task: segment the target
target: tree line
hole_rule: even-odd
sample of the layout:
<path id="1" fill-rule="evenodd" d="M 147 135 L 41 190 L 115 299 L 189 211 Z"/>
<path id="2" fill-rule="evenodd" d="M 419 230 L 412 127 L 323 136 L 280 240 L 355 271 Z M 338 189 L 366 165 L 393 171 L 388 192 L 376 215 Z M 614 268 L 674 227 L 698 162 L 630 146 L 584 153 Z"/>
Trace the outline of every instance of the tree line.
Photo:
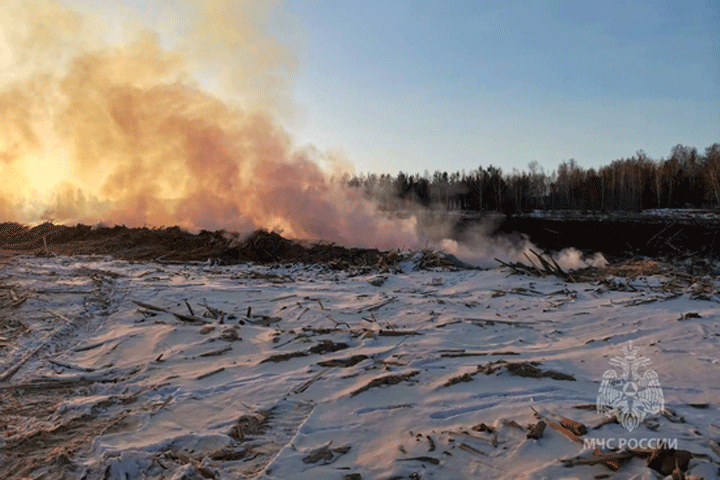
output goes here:
<path id="1" fill-rule="evenodd" d="M 363 190 L 365 195 L 380 202 L 381 208 L 388 210 L 398 210 L 418 204 L 428 207 L 440 207 L 451 210 L 482 211 L 498 211 L 508 214 L 540 210 L 638 211 L 659 208 L 720 208 L 720 143 L 714 143 L 700 154 L 696 148 L 678 144 L 672 148 L 669 158 L 654 160 L 641 151 L 629 158 L 618 159 L 598 169 L 584 169 L 574 160 L 563 161 L 556 170 L 548 173 L 536 161 L 530 162 L 526 171 L 513 170 L 509 175 L 496 166 L 481 167 L 471 172 L 437 172 L 422 175 L 399 172 L 396 176 L 370 174 L 349 178 L 349 185 Z"/>

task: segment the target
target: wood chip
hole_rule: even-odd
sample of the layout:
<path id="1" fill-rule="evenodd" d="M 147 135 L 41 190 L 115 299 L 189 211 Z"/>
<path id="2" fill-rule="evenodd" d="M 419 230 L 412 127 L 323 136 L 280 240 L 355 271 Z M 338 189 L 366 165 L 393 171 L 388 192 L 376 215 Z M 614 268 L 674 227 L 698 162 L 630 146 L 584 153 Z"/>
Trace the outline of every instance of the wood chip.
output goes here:
<path id="1" fill-rule="evenodd" d="M 533 426 L 527 434 L 525 438 L 532 439 L 537 439 L 535 440 L 541 439 L 543 435 L 546 427 L 546 423 L 541 420 Z"/>
<path id="2" fill-rule="evenodd" d="M 487 456 L 485 453 L 465 443 L 459 443 L 458 448 L 464 451 L 478 455 Z"/>
<path id="3" fill-rule="evenodd" d="M 226 367 L 221 367 L 219 368 L 200 375 L 195 379 L 200 380 L 201 380 L 209 377 L 216 374 L 224 371 Z"/>

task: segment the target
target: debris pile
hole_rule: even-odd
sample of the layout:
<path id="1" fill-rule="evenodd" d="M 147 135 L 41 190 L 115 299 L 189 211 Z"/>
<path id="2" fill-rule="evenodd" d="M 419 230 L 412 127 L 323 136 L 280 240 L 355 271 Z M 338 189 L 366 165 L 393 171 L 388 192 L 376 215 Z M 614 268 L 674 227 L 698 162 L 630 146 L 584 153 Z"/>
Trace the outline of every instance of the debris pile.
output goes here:
<path id="1" fill-rule="evenodd" d="M 550 255 L 542 255 L 530 249 L 536 261 L 526 254 L 529 264 L 521 262 L 505 262 L 495 259 L 501 266 L 510 270 L 511 274 L 538 277 L 554 276 L 570 283 L 586 282 L 599 284 L 608 290 L 623 291 L 638 291 L 638 287 L 632 283 L 641 283 L 648 277 L 656 276 L 662 279 L 660 284 L 656 289 L 665 295 L 665 298 L 673 298 L 687 292 L 692 299 L 713 300 L 720 291 L 713 280 L 718 277 L 713 271 L 711 265 L 694 262 L 687 264 L 675 264 L 649 259 L 635 259 L 599 267 L 587 267 L 570 271 L 564 271 Z M 647 302 L 655 300 L 644 300 Z"/>
<path id="2" fill-rule="evenodd" d="M 555 260 L 549 254 L 547 259 L 542 255 L 531 249 L 529 250 L 534 256 L 539 265 L 525 252 L 525 256 L 529 262 L 529 265 L 519 262 L 512 262 L 508 263 L 496 258 L 495 260 L 503 266 L 511 269 L 513 273 L 538 277 L 543 277 L 549 275 L 554 275 L 566 281 L 576 282 L 572 274 L 564 271 Z"/>
<path id="3" fill-rule="evenodd" d="M 300 262 L 310 264 L 325 264 L 333 268 L 392 266 L 401 258 L 395 253 L 366 248 L 350 248 L 324 243 L 308 243 L 286 239 L 277 233 L 259 229 L 245 238 L 223 231 L 202 231 L 194 235 L 177 227 L 147 228 L 129 228 L 124 226 L 106 227 L 92 227 L 82 224 L 72 227 L 47 223 L 32 228 L 14 223 L 2 223 L 0 227 L 0 248 L 6 252 L 30 252 L 42 255 L 111 255 L 117 258 L 134 261 L 157 261 L 161 263 L 168 263 L 212 260 L 217 263 L 228 264 L 251 262 L 264 264 Z"/>
<path id="4" fill-rule="evenodd" d="M 436 268 L 440 268 L 454 270 L 473 268 L 472 266 L 462 261 L 453 255 L 445 252 L 429 249 L 425 249 L 421 252 L 417 267 L 419 270 L 426 270 Z"/>
<path id="5" fill-rule="evenodd" d="M 401 261 L 406 260 L 406 256 L 397 251 L 384 252 L 374 248 L 348 248 L 330 243 L 301 241 L 288 239 L 275 232 L 259 229 L 245 237 L 225 231 L 190 233 L 178 227 L 143 228 L 129 228 L 124 226 L 106 227 L 92 227 L 80 224 L 73 227 L 45 223 L 32 228 L 14 223 L 2 223 L 0 227 L 0 251 L 5 256 L 20 252 L 42 255 L 110 255 L 116 258 L 133 261 L 154 261 L 167 264 L 209 260 L 214 263 L 231 264 L 250 262 L 262 264 L 302 263 L 326 266 L 337 271 L 351 268 L 387 270 L 396 269 Z M 439 268 L 455 270 L 473 268 L 452 255 L 439 251 L 427 249 L 417 253 L 416 269 L 422 270 Z"/>
<path id="6" fill-rule="evenodd" d="M 172 258 L 179 260 L 206 260 L 211 257 L 218 258 L 227 247 L 229 240 L 224 232 L 213 232 L 201 231 L 196 236 L 177 227 L 161 228 L 129 228 L 124 226 L 106 227 L 95 227 L 79 224 L 73 227 L 46 223 L 33 227 L 29 227 L 12 223 L 0 224 L 0 248 L 7 251 L 30 252 L 38 254 L 73 255 L 110 255 L 120 258 L 136 261 Z"/>

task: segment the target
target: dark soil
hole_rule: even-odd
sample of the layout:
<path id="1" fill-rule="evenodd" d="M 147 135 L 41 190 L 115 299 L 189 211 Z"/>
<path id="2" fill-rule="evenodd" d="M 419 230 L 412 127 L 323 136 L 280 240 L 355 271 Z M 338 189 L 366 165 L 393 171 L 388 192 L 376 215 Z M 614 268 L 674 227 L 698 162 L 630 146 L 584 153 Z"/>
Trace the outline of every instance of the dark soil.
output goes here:
<path id="1" fill-rule="evenodd" d="M 392 267 L 400 259 L 397 254 L 366 248 L 348 248 L 328 243 L 309 243 L 287 239 L 276 233 L 259 229 L 245 238 L 223 231 L 202 231 L 194 235 L 177 227 L 160 228 L 92 227 L 83 224 L 72 227 L 47 223 L 30 228 L 16 223 L 1 223 L 0 228 L 0 260 L 17 252 L 41 254 L 80 255 L 97 254 L 135 261 L 159 261 L 167 263 L 210 260 L 223 264 L 251 262 L 262 263 L 294 263 L 321 264 L 337 269 L 356 267 Z M 525 236 L 541 249 L 553 251 L 574 247 L 586 253 L 601 252 L 613 263 L 639 257 L 673 260 L 720 258 L 720 215 L 696 215 L 680 213 L 676 215 L 644 215 L 630 212 L 610 215 L 575 212 L 553 212 L 550 216 L 536 217 L 531 215 L 493 216 L 492 221 L 471 216 L 462 217 L 456 225 L 455 233 L 458 240 L 480 223 L 496 225 L 490 233 L 520 242 Z"/>
<path id="2" fill-rule="evenodd" d="M 542 218 L 518 215 L 507 217 L 496 230 L 496 234 L 509 235 L 525 234 L 534 243 L 542 249 L 557 251 L 571 246 L 586 252 L 602 252 L 608 259 L 623 260 L 640 256 L 655 258 L 690 258 L 695 257 L 720 258 L 720 220 L 688 216 L 676 218 L 661 216 L 647 216 L 628 213 L 623 215 L 557 215 L 550 218 Z"/>
<path id="3" fill-rule="evenodd" d="M 263 230 L 257 230 L 244 239 L 224 231 L 190 233 L 177 227 L 161 228 L 130 228 L 123 226 L 94 228 L 84 225 L 72 227 L 47 223 L 32 228 L 14 223 L 2 223 L 0 227 L 0 249 L 5 255 L 15 252 L 68 255 L 108 255 L 133 261 L 159 261 L 167 263 L 211 260 L 223 264 L 250 262 L 263 263 L 293 263 L 324 264 L 337 269 L 362 266 L 373 267 L 390 265 L 394 263 L 396 255 L 374 249 L 348 248 L 320 243 L 309 244 L 287 239 L 276 233 Z"/>

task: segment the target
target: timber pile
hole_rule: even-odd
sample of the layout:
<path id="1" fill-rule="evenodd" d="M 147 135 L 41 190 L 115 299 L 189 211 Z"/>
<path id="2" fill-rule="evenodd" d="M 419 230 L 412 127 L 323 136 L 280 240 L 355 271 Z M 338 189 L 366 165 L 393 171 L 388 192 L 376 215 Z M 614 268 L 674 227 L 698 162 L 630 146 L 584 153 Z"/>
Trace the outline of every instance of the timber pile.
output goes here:
<path id="1" fill-rule="evenodd" d="M 22 252 L 43 255 L 111 255 L 118 258 L 134 261 L 154 261 L 168 263 L 211 260 L 223 264 L 251 262 L 264 264 L 273 263 L 293 263 L 322 264 L 335 269 L 356 267 L 365 268 L 392 268 L 403 258 L 396 252 L 382 252 L 376 249 L 364 248 L 349 248 L 327 243 L 306 243 L 287 239 L 276 233 L 263 230 L 257 230 L 245 238 L 223 231 L 202 231 L 195 235 L 177 227 L 159 228 L 130 228 L 123 226 L 93 228 L 84 224 L 71 227 L 47 223 L 30 228 L 16 223 L 2 223 L 0 227 L 0 250 L 8 252 Z"/>
<path id="2" fill-rule="evenodd" d="M 227 245 L 229 241 L 223 232 L 212 232 L 202 231 L 196 236 L 177 227 L 161 228 L 129 228 L 122 226 L 95 228 L 80 224 L 74 227 L 45 223 L 31 228 L 13 223 L 0 224 L 0 248 L 10 251 L 19 251 L 40 254 L 83 255 L 110 255 L 130 260 L 151 260 L 176 254 L 179 260 L 206 260 L 211 257 L 217 257 Z"/>

